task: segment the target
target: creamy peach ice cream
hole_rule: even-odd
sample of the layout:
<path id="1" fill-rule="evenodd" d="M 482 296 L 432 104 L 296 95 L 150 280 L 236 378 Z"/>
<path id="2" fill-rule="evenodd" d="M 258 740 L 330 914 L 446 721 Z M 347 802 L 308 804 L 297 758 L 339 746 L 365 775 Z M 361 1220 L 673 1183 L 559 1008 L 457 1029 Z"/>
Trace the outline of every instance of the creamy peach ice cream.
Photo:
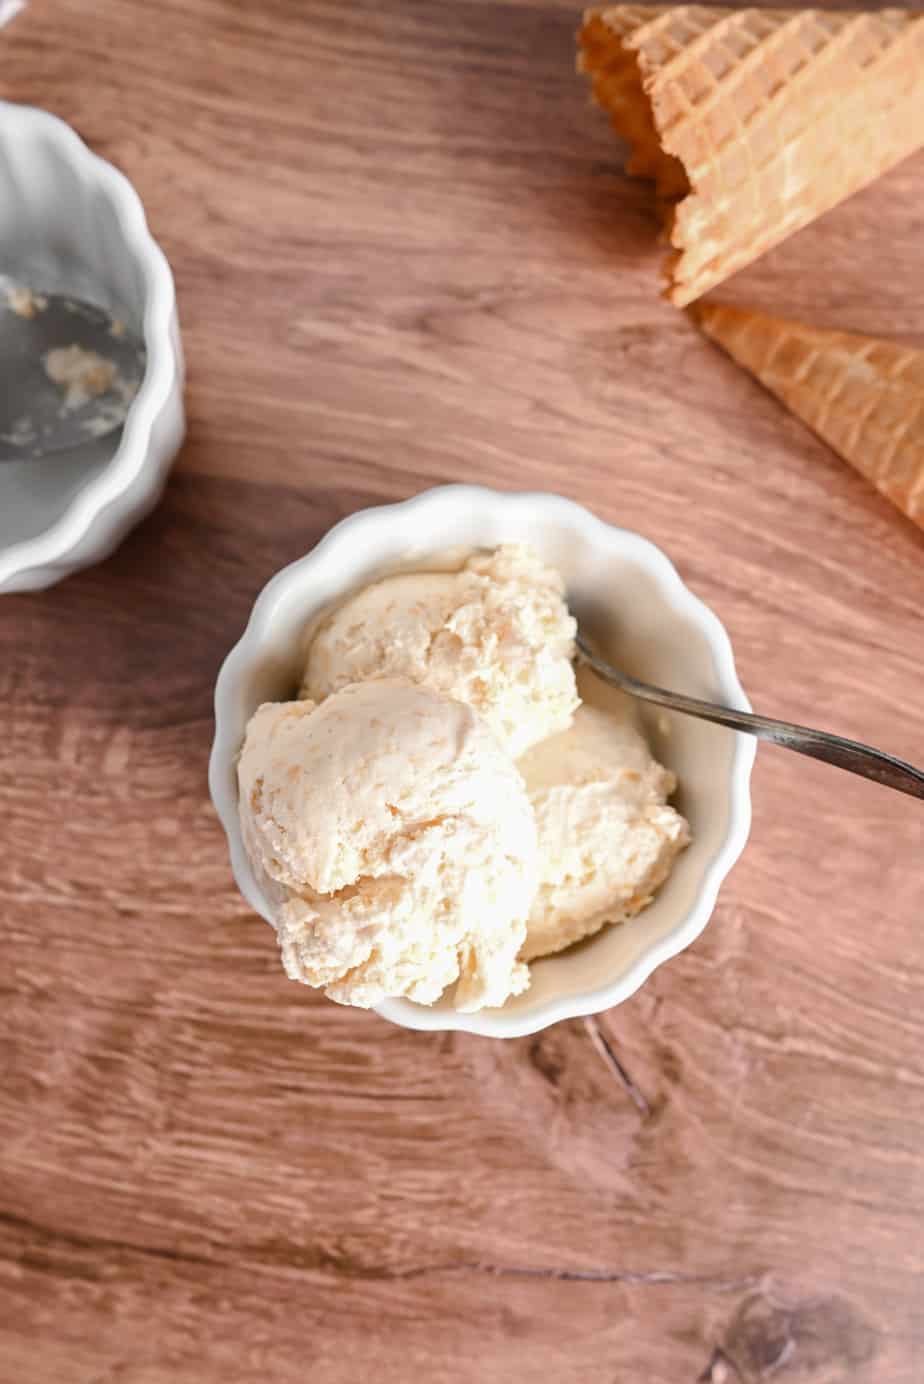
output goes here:
<path id="1" fill-rule="evenodd" d="M 687 821 L 666 802 L 676 785 L 673 774 L 655 761 L 637 724 L 633 703 L 587 674 L 581 674 L 580 689 L 584 700 L 569 729 L 532 748 L 519 762 L 535 816 L 539 846 L 539 881 L 527 924 L 527 937 L 520 956 L 527 961 L 562 949 L 598 931 L 604 924 L 624 922 L 646 906 L 667 876 L 678 853 L 690 842 Z"/>
<path id="2" fill-rule="evenodd" d="M 379 677 L 404 677 L 469 705 L 487 724 L 514 759 L 534 744 L 568 727 L 578 703 L 573 665 L 575 624 L 566 607 L 562 578 L 526 546 L 510 545 L 470 557 L 458 571 L 421 571 L 390 576 L 365 587 L 332 612 L 315 632 L 309 647 L 301 694 L 318 702 L 348 684 Z"/>
<path id="3" fill-rule="evenodd" d="M 270 902 L 286 972 L 340 1002 L 370 1007 L 398 995 L 430 1004 L 451 986 L 460 1011 L 500 1005 L 529 985 L 528 961 L 566 948 L 609 923 L 622 923 L 646 906 L 690 837 L 685 820 L 667 802 L 676 781 L 652 756 L 628 699 L 583 672 L 578 685 L 573 669 L 575 622 L 566 609 L 562 579 L 524 545 L 471 556 L 459 567 L 400 573 L 376 581 L 327 614 L 310 634 L 300 700 L 262 705 L 251 719 L 239 761 L 240 815 L 245 846 Z"/>
<path id="4" fill-rule="evenodd" d="M 528 985 L 528 970 L 518 959 L 537 882 L 536 825 L 520 774 L 485 722 L 465 703 L 405 680 L 383 679 L 343 687 L 317 705 L 310 700 L 263 704 L 250 720 L 238 767 L 240 814 L 244 844 L 274 906 L 274 922 L 288 976 L 318 987 L 339 1002 L 369 1007 L 396 995 L 430 1003 L 456 981 L 455 1005 L 460 1011 L 498 1005 Z"/>

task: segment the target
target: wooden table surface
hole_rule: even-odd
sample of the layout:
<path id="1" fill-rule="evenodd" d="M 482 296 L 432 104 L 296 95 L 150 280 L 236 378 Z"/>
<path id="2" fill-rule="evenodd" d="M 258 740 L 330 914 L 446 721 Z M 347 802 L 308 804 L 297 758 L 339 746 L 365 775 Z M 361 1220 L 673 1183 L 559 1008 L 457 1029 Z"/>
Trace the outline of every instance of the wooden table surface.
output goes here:
<path id="1" fill-rule="evenodd" d="M 743 679 L 758 705 L 924 758 L 922 536 L 657 297 L 656 225 L 649 189 L 622 176 L 622 152 L 573 71 L 574 5 L 473 0 L 157 0 L 36 0 L 0 39 L 2 95 L 55 110 L 135 181 L 176 273 L 189 365 L 189 437 L 161 508 L 106 562 L 42 594 L 0 597 L 0 1381 L 4 1384 L 201 1384 L 252 1381 L 607 1384 L 914 1384 L 924 1378 L 924 950 L 924 816 L 912 801 L 769 748 L 757 757 L 752 838 L 703 937 L 617 1010 L 513 1042 L 402 1031 L 285 981 L 271 933 L 236 894 L 206 787 L 213 679 L 264 581 L 349 511 L 452 479 L 558 490 L 655 539 L 730 629 Z M 739 276 L 723 295 L 817 321 L 924 343 L 924 157 L 919 155 Z"/>

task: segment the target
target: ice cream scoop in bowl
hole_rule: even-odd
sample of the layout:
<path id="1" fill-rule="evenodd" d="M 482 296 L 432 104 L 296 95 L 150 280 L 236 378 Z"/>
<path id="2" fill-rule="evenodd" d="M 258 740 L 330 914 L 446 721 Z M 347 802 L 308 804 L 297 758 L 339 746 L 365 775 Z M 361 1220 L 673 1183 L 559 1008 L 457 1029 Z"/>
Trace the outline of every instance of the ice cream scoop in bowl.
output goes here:
<path id="1" fill-rule="evenodd" d="M 402 503 L 363 511 L 338 524 L 313 551 L 275 576 L 257 599 L 245 633 L 224 662 L 215 692 L 216 731 L 209 770 L 212 796 L 228 838 L 233 871 L 245 899 L 267 920 L 274 921 L 274 901 L 254 870 L 245 847 L 239 819 L 237 762 L 248 723 L 260 704 L 296 698 L 304 675 L 305 631 L 332 605 L 386 574 L 428 564 L 430 559 L 525 542 L 565 578 L 570 607 L 595 645 L 609 660 L 656 684 L 683 687 L 694 694 L 745 710 L 748 705 L 736 676 L 729 640 L 715 616 L 686 588 L 664 553 L 636 534 L 606 524 L 574 502 L 549 494 L 503 494 L 480 488 L 449 485 Z M 630 996 L 657 966 L 693 941 L 709 920 L 720 885 L 744 845 L 750 823 L 749 777 L 755 749 L 754 740 L 695 719 L 658 711 L 650 716 L 643 710 L 646 735 L 657 758 L 675 774 L 680 785 L 675 804 L 690 823 L 691 839 L 651 904 L 626 924 L 604 928 L 583 944 L 530 963 L 530 986 L 499 1008 L 460 1013 L 449 991 L 433 1005 L 388 998 L 375 1006 L 383 1017 L 408 1028 L 464 1030 L 497 1037 L 530 1033 L 567 1017 L 598 1012 Z"/>

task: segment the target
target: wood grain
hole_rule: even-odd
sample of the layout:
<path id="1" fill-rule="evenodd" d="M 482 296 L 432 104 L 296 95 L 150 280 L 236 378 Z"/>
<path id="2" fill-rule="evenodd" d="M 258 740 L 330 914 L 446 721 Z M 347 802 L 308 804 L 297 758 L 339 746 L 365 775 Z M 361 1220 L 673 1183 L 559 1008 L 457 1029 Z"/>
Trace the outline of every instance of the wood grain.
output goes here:
<path id="1" fill-rule="evenodd" d="M 744 681 L 761 709 L 829 725 L 923 760 L 921 535 L 657 297 L 656 221 L 648 190 L 622 176 L 622 153 L 573 72 L 574 6 L 562 3 L 168 0 L 36 0 L 2 37 L 2 95 L 56 110 L 134 179 L 176 272 L 189 364 L 190 437 L 163 504 L 111 560 L 46 593 L 0 601 L 0 1383 L 5 1384 L 216 1384 L 220 1381 L 610 1381 L 614 1384 L 916 1384 L 924 1370 L 922 820 L 908 800 L 768 748 L 758 756 L 753 837 L 704 936 L 616 1011 L 510 1043 L 405 1032 L 323 1001 L 283 979 L 271 934 L 235 893 L 205 784 L 214 675 L 265 579 L 353 509 L 451 479 L 560 490 L 661 543 L 731 631 Z M 917 157 L 750 268 L 723 295 L 830 325 L 922 342 L 924 159 Z"/>

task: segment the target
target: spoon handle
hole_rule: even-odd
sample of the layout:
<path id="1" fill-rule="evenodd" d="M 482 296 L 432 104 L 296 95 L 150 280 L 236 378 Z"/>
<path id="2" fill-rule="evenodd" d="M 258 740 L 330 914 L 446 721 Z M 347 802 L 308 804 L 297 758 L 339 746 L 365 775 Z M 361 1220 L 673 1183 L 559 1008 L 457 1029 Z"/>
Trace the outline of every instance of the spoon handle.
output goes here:
<path id="1" fill-rule="evenodd" d="M 919 799 L 924 799 L 924 773 L 907 762 L 869 746 L 840 736 L 752 713 L 737 710 L 646 684 L 617 670 L 593 653 L 579 634 L 577 643 L 581 656 L 600 677 L 638 699 L 753 735 L 808 756 L 834 765 Z"/>

